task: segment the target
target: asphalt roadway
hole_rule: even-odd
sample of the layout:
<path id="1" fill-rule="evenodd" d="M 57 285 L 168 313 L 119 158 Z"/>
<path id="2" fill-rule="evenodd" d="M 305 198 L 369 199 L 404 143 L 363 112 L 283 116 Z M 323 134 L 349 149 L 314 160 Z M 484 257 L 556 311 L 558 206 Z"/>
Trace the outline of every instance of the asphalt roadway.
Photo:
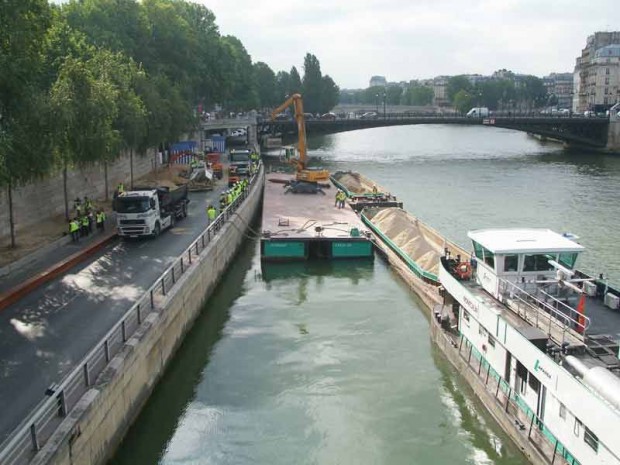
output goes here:
<path id="1" fill-rule="evenodd" d="M 127 310 L 156 280 L 161 274 L 207 226 L 206 207 L 210 202 L 217 206 L 220 191 L 226 188 L 222 181 L 217 189 L 211 192 L 190 193 L 189 215 L 173 228 L 163 232 L 159 238 L 127 241 L 116 240 L 76 267 L 40 287 L 0 313 L 0 444 L 12 432 L 42 399 L 47 387 L 62 380 L 89 351 L 118 321 Z M 49 266 L 59 253 L 50 253 Z M 77 247 L 67 244 L 69 252 L 75 252 Z"/>

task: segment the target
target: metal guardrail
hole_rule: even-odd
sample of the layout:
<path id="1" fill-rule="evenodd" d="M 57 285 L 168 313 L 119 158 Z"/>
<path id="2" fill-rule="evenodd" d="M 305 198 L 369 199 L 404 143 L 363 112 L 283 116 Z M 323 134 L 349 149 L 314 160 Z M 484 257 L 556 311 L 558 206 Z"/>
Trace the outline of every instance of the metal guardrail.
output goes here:
<path id="1" fill-rule="evenodd" d="M 566 334 L 568 333 L 575 338 L 583 340 L 587 329 L 590 325 L 590 319 L 554 296 L 534 285 L 537 295 L 531 294 L 517 284 L 500 278 L 499 283 L 499 292 L 508 303 L 508 307 L 521 317 L 555 339 L 552 327 L 557 328 L 561 334 L 561 339 L 555 341 L 560 344 L 566 343 Z"/>
<path id="2" fill-rule="evenodd" d="M 147 316 L 152 313 L 174 286 L 180 277 L 191 267 L 193 260 L 201 254 L 248 195 L 250 188 L 255 183 L 260 170 L 251 178 L 247 189 L 240 194 L 162 274 L 155 282 L 92 349 L 60 384 L 50 386 L 45 393 L 47 397 L 43 399 L 0 446 L 0 465 L 16 465 L 27 464 L 45 444 L 62 421 L 75 406 L 80 399 L 94 384 L 98 375 L 102 373 L 114 356 L 120 352 L 126 343 L 133 335 Z"/>

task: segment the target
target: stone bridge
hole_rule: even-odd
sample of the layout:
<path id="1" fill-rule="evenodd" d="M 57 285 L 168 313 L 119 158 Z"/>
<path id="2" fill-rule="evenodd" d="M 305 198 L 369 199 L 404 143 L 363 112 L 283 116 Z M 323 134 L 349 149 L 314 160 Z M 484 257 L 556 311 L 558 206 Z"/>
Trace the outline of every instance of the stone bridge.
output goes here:
<path id="1" fill-rule="evenodd" d="M 620 152 L 620 118 L 613 116 L 609 118 L 593 118 L 561 116 L 530 115 L 524 116 L 492 116 L 488 118 L 470 118 L 462 116 L 418 115 L 410 116 L 399 114 L 378 115 L 375 119 L 362 119 L 306 120 L 306 134 L 326 134 L 379 127 L 426 124 L 484 125 L 521 131 L 559 140 L 568 144 Z M 293 135 L 297 133 L 297 125 L 294 120 L 278 121 L 262 120 L 253 116 L 249 118 L 225 120 L 214 120 L 202 124 L 203 133 L 219 128 L 227 128 L 248 127 L 249 143 L 255 144 L 261 136 L 270 134 Z"/>

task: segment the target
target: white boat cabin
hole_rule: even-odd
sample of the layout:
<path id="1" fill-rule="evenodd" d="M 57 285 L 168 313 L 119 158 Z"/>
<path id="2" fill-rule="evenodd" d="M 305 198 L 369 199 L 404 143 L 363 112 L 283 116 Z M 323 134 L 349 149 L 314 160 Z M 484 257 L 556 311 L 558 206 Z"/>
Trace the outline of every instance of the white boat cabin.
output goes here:
<path id="1" fill-rule="evenodd" d="M 476 267 L 476 280 L 484 289 L 496 298 L 500 299 L 500 294 L 506 291 L 507 283 L 511 283 L 523 290 L 531 289 L 548 280 L 568 279 L 573 273 L 579 254 L 586 249 L 567 237 L 547 229 L 511 228 L 509 229 L 487 229 L 470 231 L 467 236 L 472 240 Z"/>

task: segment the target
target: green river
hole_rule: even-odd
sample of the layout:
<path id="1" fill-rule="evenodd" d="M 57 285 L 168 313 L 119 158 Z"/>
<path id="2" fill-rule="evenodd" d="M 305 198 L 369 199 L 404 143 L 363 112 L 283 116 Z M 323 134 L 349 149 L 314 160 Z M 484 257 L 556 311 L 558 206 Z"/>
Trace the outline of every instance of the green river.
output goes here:
<path id="1" fill-rule="evenodd" d="M 427 317 L 419 301 L 379 257 L 372 262 L 336 262 L 261 266 L 256 239 L 249 241 L 207 305 L 111 464 L 448 464 L 523 464 L 526 460 L 476 402 L 467 387 L 429 341 Z M 556 144 L 542 144 L 522 133 L 486 127 L 412 126 L 364 130 L 310 139 L 310 155 L 333 171 L 349 169 L 362 172 L 399 196 L 407 209 L 452 239 L 466 246 L 467 229 L 510 226 L 543 227 L 575 233 L 588 249 L 580 268 L 609 276 L 612 283 L 620 284 L 620 254 L 611 245 L 620 224 L 620 156 L 566 150 Z"/>

